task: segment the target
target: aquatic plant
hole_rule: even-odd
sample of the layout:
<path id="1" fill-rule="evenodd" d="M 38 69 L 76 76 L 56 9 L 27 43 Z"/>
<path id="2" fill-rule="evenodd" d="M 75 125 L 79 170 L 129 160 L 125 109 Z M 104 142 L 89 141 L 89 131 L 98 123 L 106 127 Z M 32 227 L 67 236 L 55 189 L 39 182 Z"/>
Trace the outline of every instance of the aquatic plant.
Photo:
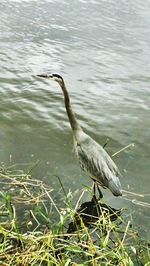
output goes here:
<path id="1" fill-rule="evenodd" d="M 86 187 L 81 191 L 73 192 L 65 190 L 59 177 L 60 190 L 56 192 L 48 185 L 43 182 L 33 178 L 29 170 L 27 174 L 13 167 L 9 168 L 2 168 L 0 171 L 0 183 L 1 187 L 0 198 L 0 265 L 13 265 L 17 266 L 24 265 L 55 265 L 59 266 L 76 265 L 117 265 L 121 266 L 126 265 L 143 265 L 147 266 L 150 265 L 150 245 L 139 237 L 138 233 L 132 228 L 130 220 L 124 218 L 124 210 L 117 210 L 103 202 L 99 201 L 95 194 L 93 197 L 91 189 Z M 73 199 L 79 194 L 77 201 Z M 84 201 L 88 196 L 89 200 Z"/>

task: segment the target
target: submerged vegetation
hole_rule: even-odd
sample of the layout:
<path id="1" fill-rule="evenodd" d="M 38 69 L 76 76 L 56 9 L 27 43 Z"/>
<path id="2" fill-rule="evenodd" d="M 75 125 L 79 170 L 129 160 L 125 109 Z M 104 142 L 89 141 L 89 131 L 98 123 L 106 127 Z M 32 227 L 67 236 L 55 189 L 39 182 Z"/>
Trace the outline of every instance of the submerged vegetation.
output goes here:
<path id="1" fill-rule="evenodd" d="M 132 228 L 131 221 L 124 218 L 124 214 L 125 210 L 117 210 L 99 201 L 89 188 L 83 189 L 75 202 L 74 198 L 77 198 L 77 192 L 66 191 L 60 179 L 58 179 L 61 188 L 57 192 L 41 181 L 35 179 L 31 176 L 30 171 L 27 174 L 12 167 L 6 169 L 0 168 L 0 183 L 1 187 L 0 196 L 0 265 L 30 266 L 45 265 L 55 265 L 62 266 L 75 265 L 108 265 L 131 266 L 133 265 L 146 266 L 150 265 L 150 244 L 140 238 L 137 232 Z M 82 202 L 86 194 L 91 200 Z"/>

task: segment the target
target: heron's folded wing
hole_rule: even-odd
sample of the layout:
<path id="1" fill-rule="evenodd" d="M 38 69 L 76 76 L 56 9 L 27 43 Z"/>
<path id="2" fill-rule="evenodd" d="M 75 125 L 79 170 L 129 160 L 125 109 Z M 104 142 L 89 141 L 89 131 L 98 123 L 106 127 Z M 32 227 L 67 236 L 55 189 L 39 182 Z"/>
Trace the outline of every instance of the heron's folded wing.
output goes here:
<path id="1" fill-rule="evenodd" d="M 77 145 L 76 150 L 79 160 L 81 167 L 84 171 L 86 171 L 94 178 L 99 181 L 104 185 L 108 186 L 108 182 L 114 178 L 115 175 L 118 182 L 117 174 L 118 176 L 119 171 L 117 167 L 111 158 L 103 148 L 103 147 L 96 142 L 92 139 L 88 137 L 85 141 Z"/>

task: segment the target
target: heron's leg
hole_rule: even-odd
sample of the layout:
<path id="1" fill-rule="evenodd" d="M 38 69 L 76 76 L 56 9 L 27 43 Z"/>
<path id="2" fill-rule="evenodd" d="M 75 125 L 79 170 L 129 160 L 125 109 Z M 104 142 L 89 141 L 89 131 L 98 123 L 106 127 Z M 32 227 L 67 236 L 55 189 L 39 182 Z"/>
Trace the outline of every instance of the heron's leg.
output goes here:
<path id="1" fill-rule="evenodd" d="M 102 199 L 103 197 L 103 195 L 98 184 L 94 181 L 92 187 L 93 191 L 93 195 L 96 196 L 96 186 L 99 194 L 99 199 Z"/>
<path id="2" fill-rule="evenodd" d="M 97 197 L 96 196 L 96 186 L 98 189 L 98 186 L 94 180 L 93 182 L 92 188 L 93 192 L 93 196 Z M 102 195 L 103 198 L 102 192 L 100 195 Z M 99 190 L 98 191 L 99 193 Z M 100 192 L 101 192 L 101 191 L 100 190 Z"/>
<path id="3" fill-rule="evenodd" d="M 93 182 L 92 188 L 93 192 L 93 196 L 91 201 L 91 203 L 92 201 L 95 206 L 97 204 L 96 191 L 96 184 L 94 180 Z"/>
<path id="4" fill-rule="evenodd" d="M 92 186 L 93 194 L 94 195 L 96 195 L 96 188 L 95 183 L 94 181 Z"/>
<path id="5" fill-rule="evenodd" d="M 98 184 L 97 185 L 97 191 L 98 189 L 100 199 L 104 198 L 103 197 L 103 195 Z"/>

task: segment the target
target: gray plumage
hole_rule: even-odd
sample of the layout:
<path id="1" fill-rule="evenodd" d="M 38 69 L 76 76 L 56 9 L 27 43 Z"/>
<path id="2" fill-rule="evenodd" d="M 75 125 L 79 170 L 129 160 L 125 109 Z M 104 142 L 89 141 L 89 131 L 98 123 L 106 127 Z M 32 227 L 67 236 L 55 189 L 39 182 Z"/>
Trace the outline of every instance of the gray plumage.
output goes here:
<path id="1" fill-rule="evenodd" d="M 122 195 L 121 189 L 121 185 L 118 177 L 119 175 L 119 171 L 115 163 L 101 145 L 99 144 L 89 136 L 85 133 L 79 124 L 71 107 L 70 98 L 63 79 L 60 75 L 56 74 L 49 75 L 47 74 L 42 74 L 37 76 L 50 79 L 57 81 L 60 86 L 63 92 L 64 96 L 65 105 L 68 116 L 73 132 L 74 148 L 80 164 L 81 168 L 89 174 L 89 175 L 96 183 L 104 188 L 109 188 L 113 195 L 118 196 Z"/>
<path id="2" fill-rule="evenodd" d="M 122 195 L 120 182 L 118 177 L 119 175 L 119 171 L 113 160 L 111 158 L 101 145 L 100 145 L 89 136 L 81 130 L 74 139 L 74 143 L 75 151 L 79 160 L 80 165 L 82 169 L 90 175 L 93 180 L 104 188 L 109 188 L 114 195 L 118 196 Z"/>

